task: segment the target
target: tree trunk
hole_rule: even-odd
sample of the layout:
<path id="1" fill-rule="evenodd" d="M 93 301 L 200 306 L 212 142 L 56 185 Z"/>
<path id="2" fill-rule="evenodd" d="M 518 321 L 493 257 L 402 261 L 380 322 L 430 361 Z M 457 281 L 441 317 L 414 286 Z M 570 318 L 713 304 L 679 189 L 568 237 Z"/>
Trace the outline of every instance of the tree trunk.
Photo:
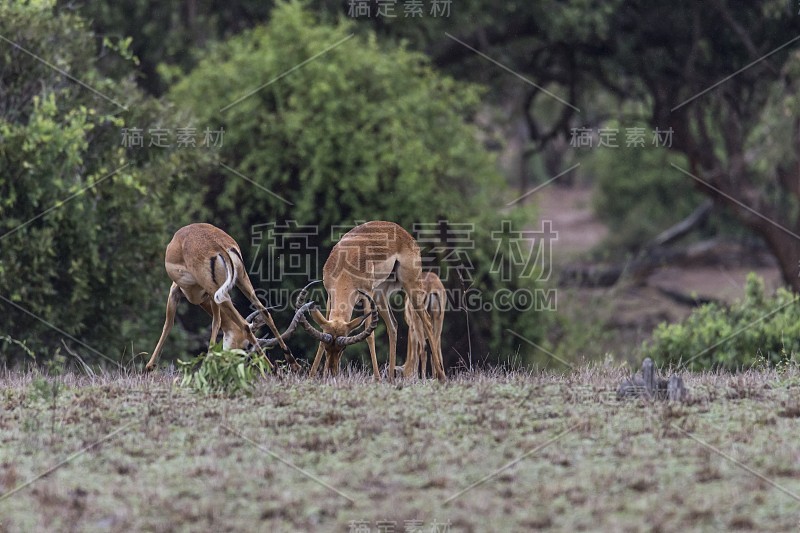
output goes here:
<path id="1" fill-rule="evenodd" d="M 787 228 L 796 234 L 794 236 L 785 230 L 774 225 L 765 223 L 763 228 L 758 231 L 764 238 L 769 248 L 776 258 L 778 262 L 785 283 L 790 286 L 793 291 L 800 293 L 800 272 L 798 271 L 800 256 L 800 232 L 794 230 L 797 228 Z"/>

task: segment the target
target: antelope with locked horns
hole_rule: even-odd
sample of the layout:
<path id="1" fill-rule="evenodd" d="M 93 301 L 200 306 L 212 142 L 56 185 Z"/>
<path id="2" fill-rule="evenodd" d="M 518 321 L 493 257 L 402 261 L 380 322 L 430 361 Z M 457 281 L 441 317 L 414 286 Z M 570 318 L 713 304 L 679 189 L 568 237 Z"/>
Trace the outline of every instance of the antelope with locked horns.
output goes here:
<path id="1" fill-rule="evenodd" d="M 280 345 L 290 365 L 296 370 L 300 367 L 284 342 L 294 331 L 303 314 L 298 310 L 292 323 L 283 336 L 279 333 L 269 312 L 258 299 L 247 275 L 239 247 L 233 238 L 220 229 L 210 224 L 199 223 L 186 226 L 178 230 L 167 247 L 165 257 L 166 270 L 173 282 L 168 296 L 165 321 L 161 336 L 146 367 L 149 371 L 155 367 L 167 336 L 171 330 L 179 301 L 183 295 L 193 304 L 200 306 L 212 316 L 212 330 L 210 344 L 214 344 L 221 328 L 223 334 L 223 347 L 244 349 L 255 348 L 266 358 L 262 348 Z M 233 306 L 229 294 L 235 284 L 258 310 L 245 320 Z M 254 332 L 265 323 L 274 335 L 273 339 L 256 339 Z M 312 305 L 307 307 L 303 311 L 310 309 Z"/>
<path id="2" fill-rule="evenodd" d="M 389 308 L 388 299 L 395 291 L 402 289 L 410 302 L 411 308 L 421 323 L 423 333 L 431 345 L 434 374 L 441 382 L 445 380 L 440 343 L 434 332 L 429 314 L 425 308 L 423 291 L 420 285 L 421 259 L 419 246 L 411 235 L 396 223 L 374 220 L 358 226 L 346 233 L 334 247 L 323 268 L 323 283 L 328 295 L 328 317 L 313 307 L 310 314 L 323 331 L 316 330 L 304 317 L 300 324 L 320 342 L 310 373 L 315 376 L 324 351 L 326 358 L 325 371 L 337 375 L 341 356 L 345 347 L 366 338 L 369 347 L 375 379 L 380 380 L 380 372 L 377 361 L 373 331 L 376 325 L 375 306 L 385 322 L 389 337 L 389 359 L 388 380 L 394 379 L 396 356 L 397 324 Z M 362 317 L 351 319 L 354 307 L 360 300 L 370 321 L 358 335 L 347 337 L 349 332 L 367 319 Z M 298 295 L 297 307 L 304 305 L 308 287 Z M 413 371 L 407 360 L 404 373 L 407 378 Z"/>
<path id="3" fill-rule="evenodd" d="M 440 345 L 447 299 L 445 288 L 437 274 L 433 272 L 424 272 L 421 277 L 420 282 L 424 295 L 424 305 L 431 318 L 434 337 Z M 410 299 L 406 299 L 404 315 L 405 320 L 408 325 L 408 336 L 406 368 L 410 367 L 416 376 L 418 361 L 420 367 L 421 377 L 426 378 L 427 353 L 423 331 L 423 326 L 412 307 Z M 432 374 L 435 374 L 434 369 L 432 364 Z"/>

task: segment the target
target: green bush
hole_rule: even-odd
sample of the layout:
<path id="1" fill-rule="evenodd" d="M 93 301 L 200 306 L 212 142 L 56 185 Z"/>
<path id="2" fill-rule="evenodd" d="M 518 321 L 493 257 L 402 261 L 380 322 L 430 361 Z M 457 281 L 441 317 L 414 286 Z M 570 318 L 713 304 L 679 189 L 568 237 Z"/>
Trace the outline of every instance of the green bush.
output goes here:
<path id="1" fill-rule="evenodd" d="M 206 152 L 125 148 L 121 142 L 122 127 L 154 128 L 173 113 L 168 105 L 144 96 L 135 86 L 131 76 L 115 80 L 104 76 L 95 67 L 95 37 L 81 18 L 52 10 L 52 2 L 0 2 L 0 35 L 52 60 L 58 67 L 105 96 L 97 94 L 6 42 L 0 43 L 0 262 L 0 334 L 19 340 L 46 361 L 64 339 L 87 361 L 120 360 L 122 354 L 152 349 L 161 327 L 168 284 L 163 265 L 163 249 L 172 232 L 196 214 L 204 191 L 190 180 L 191 172 L 207 162 Z M 2 343 L 0 355 L 6 362 L 24 360 L 28 355 L 17 345 Z"/>
<path id="2" fill-rule="evenodd" d="M 651 341 L 644 345 L 644 355 L 652 358 L 660 364 L 684 364 L 691 369 L 714 369 L 739 370 L 760 363 L 775 365 L 783 364 L 800 351 L 800 307 L 797 303 L 797 296 L 789 290 L 781 288 L 772 296 L 765 295 L 764 280 L 752 273 L 747 278 L 745 298 L 728 307 L 712 303 L 699 308 L 680 324 L 661 324 L 654 333 Z"/>
<path id="3" fill-rule="evenodd" d="M 501 229 L 501 218 L 513 219 L 515 230 L 525 227 L 521 216 L 502 213 L 504 185 L 493 158 L 481 145 L 481 134 L 471 121 L 480 104 L 481 89 L 435 72 L 426 57 L 398 45 L 381 45 L 371 32 L 346 39 L 354 29 L 352 20 L 333 25 L 321 23 L 298 3 L 281 3 L 273 10 L 269 24 L 249 30 L 211 48 L 194 70 L 174 84 L 168 96 L 212 128 L 225 128 L 225 143 L 219 159 L 246 178 L 221 167 L 197 178 L 208 184 L 207 206 L 222 225 L 246 248 L 253 225 L 273 222 L 317 226 L 320 234 L 309 237 L 308 246 L 319 249 L 318 277 L 331 246 L 333 226 L 351 228 L 357 220 L 392 220 L 412 232 L 415 222 L 434 223 L 440 220 L 474 224 L 475 248 L 468 251 L 474 267 L 472 290 L 480 291 L 485 301 L 491 301 L 496 291 L 534 284 L 532 280 L 504 281 L 490 271 L 497 250 L 490 233 Z M 508 327 L 536 341 L 543 327 L 535 312 L 520 313 L 477 310 L 470 314 L 474 357 L 493 362 L 511 355 L 520 342 L 503 331 Z M 464 313 L 450 313 L 445 322 L 445 337 L 465 339 Z M 284 289 L 298 288 L 308 282 L 307 277 L 290 276 L 274 282 Z M 312 355 L 316 346 L 307 336 L 296 336 L 291 342 Z M 279 263 L 281 251 L 263 246 L 264 264 L 271 253 Z M 305 61 L 335 43 L 341 43 L 313 61 Z M 457 358 L 455 351 L 448 349 L 445 358 Z M 288 320 L 290 315 L 283 312 L 275 320 Z M 457 278 L 450 281 L 451 288 L 460 288 Z M 466 357 L 465 346 L 457 348 Z"/>
<path id="4" fill-rule="evenodd" d="M 492 159 L 480 145 L 477 129 L 467 122 L 479 105 L 480 88 L 458 82 L 434 71 L 425 57 L 401 47 L 380 46 L 374 36 L 347 38 L 354 29 L 348 20 L 336 26 L 321 24 L 298 3 L 278 4 L 269 24 L 247 31 L 213 47 L 197 67 L 170 90 L 169 98 L 190 110 L 201 124 L 225 128 L 225 141 L 220 160 L 259 185 L 220 167 L 205 178 L 211 185 L 210 205 L 227 226 L 248 237 L 250 224 L 279 220 L 295 220 L 302 224 L 317 224 L 326 229 L 333 225 L 377 218 L 394 221 L 408 228 L 415 221 L 436 221 L 439 217 L 462 221 L 491 205 L 503 183 Z M 339 41 L 339 45 L 313 61 L 305 61 Z"/>
<path id="5" fill-rule="evenodd" d="M 619 148 L 597 148 L 587 157 L 586 166 L 589 172 L 596 175 L 597 192 L 593 200 L 593 207 L 599 218 L 609 226 L 608 244 L 626 249 L 635 248 L 655 237 L 659 233 L 687 216 L 702 202 L 703 196 L 696 192 L 692 180 L 669 164 L 673 163 L 683 168 L 688 168 L 683 157 L 670 153 L 665 149 L 647 145 L 643 147 L 626 147 L 623 143 Z M 624 134 L 619 142 L 624 143 Z"/>
<path id="6" fill-rule="evenodd" d="M 262 357 L 257 354 L 248 354 L 243 350 L 236 349 L 226 350 L 222 349 L 220 342 L 206 353 L 201 354 L 189 361 L 176 361 L 184 374 L 180 384 L 202 394 L 219 394 L 229 396 L 233 396 L 237 394 L 251 394 L 256 380 L 260 377 L 265 377 L 270 368 Z"/>

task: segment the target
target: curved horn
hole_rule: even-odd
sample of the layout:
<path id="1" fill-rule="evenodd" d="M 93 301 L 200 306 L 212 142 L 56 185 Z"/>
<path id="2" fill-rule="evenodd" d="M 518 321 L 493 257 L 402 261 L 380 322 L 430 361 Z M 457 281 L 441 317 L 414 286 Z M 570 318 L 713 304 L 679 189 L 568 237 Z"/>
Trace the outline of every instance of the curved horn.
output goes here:
<path id="1" fill-rule="evenodd" d="M 307 311 L 315 305 L 313 301 L 304 304 L 297 310 L 290 324 L 284 333 L 281 334 L 281 339 L 286 340 L 291 337 L 294 333 L 305 312 Z M 258 344 L 263 348 L 271 348 L 278 344 L 278 338 L 258 338 Z"/>
<path id="2" fill-rule="evenodd" d="M 318 330 L 313 326 L 309 323 L 304 314 L 299 315 L 299 322 L 303 329 L 316 340 L 325 344 L 329 344 L 334 341 L 332 335 Z M 310 309 L 315 309 L 315 302 L 308 302 L 313 305 L 311 305 Z"/>
<path id="3" fill-rule="evenodd" d="M 297 309 L 303 306 L 307 297 L 308 293 L 310 287 L 315 284 L 320 282 L 320 280 L 314 280 L 307 284 L 299 293 L 296 300 L 295 304 L 295 308 Z"/>
<path id="4" fill-rule="evenodd" d="M 319 325 L 323 327 L 327 326 L 329 322 L 322 312 L 314 305 L 309 311 L 312 318 Z M 308 289 L 314 284 L 319 282 L 321 280 L 315 280 L 306 285 L 299 293 L 295 303 L 295 308 L 299 308 L 304 304 L 308 294 Z"/>
<path id="5" fill-rule="evenodd" d="M 265 326 L 266 324 L 259 310 L 253 312 L 245 319 L 247 324 L 251 331 L 255 332 Z"/>
<path id="6" fill-rule="evenodd" d="M 249 326 L 252 331 L 256 331 L 266 325 L 260 310 L 255 310 L 245 319 Z M 279 306 L 273 306 L 269 307 L 265 307 L 267 311 L 271 311 L 277 308 Z"/>
<path id="7" fill-rule="evenodd" d="M 333 336 L 327 333 L 322 332 L 313 327 L 308 321 L 303 313 L 299 318 L 299 323 L 308 334 L 318 341 L 327 344 L 333 343 Z M 301 308 L 305 305 L 305 301 L 307 297 L 309 287 L 321 280 L 315 280 L 306 285 L 299 293 L 295 303 L 295 308 Z M 320 323 L 319 316 L 327 324 L 327 320 L 317 308 L 313 301 L 309 309 L 310 313 L 315 320 Z"/>
<path id="8" fill-rule="evenodd" d="M 361 289 L 357 291 L 370 302 L 371 310 L 369 313 L 365 312 L 364 320 L 369 316 L 369 325 L 365 327 L 363 331 L 356 335 L 352 336 L 340 336 L 336 338 L 336 344 L 342 347 L 351 345 L 362 341 L 372 334 L 376 328 L 378 323 L 378 316 L 377 307 L 372 297 Z"/>

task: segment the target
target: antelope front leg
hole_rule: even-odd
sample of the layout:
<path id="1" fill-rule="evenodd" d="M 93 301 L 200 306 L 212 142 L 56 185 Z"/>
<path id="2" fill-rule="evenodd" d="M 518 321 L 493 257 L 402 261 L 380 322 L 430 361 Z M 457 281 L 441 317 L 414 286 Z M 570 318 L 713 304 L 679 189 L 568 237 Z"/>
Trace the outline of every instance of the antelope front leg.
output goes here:
<path id="1" fill-rule="evenodd" d="M 407 350 L 406 360 L 403 369 L 403 373 L 407 378 L 411 373 L 411 368 L 415 368 L 417 365 L 415 355 L 416 357 L 416 340 L 411 325 L 408 329 Z"/>
<path id="2" fill-rule="evenodd" d="M 168 297 L 166 309 L 166 317 L 161 336 L 145 369 L 149 371 L 153 370 L 157 362 L 166 339 L 173 326 L 178 304 L 182 295 L 180 288 L 174 283 L 172 283 Z"/>
<path id="3" fill-rule="evenodd" d="M 320 342 L 311 368 L 309 372 L 309 377 L 315 377 L 324 352 L 324 345 Z M 325 368 L 327 369 L 327 363 Z"/>
<path id="4" fill-rule="evenodd" d="M 396 321 L 392 313 L 388 307 L 388 303 L 382 297 L 378 297 L 377 305 L 379 314 L 385 322 L 389 340 L 389 363 L 388 378 L 389 382 L 393 382 L 395 377 L 396 357 L 397 327 Z M 374 350 L 374 334 L 369 337 L 373 342 L 371 349 Z"/>
<path id="5" fill-rule="evenodd" d="M 259 311 L 266 324 L 276 339 L 286 358 L 293 371 L 299 371 L 301 367 L 294 357 L 291 351 L 286 344 L 276 326 L 270 313 L 257 297 L 254 289 L 249 279 L 244 275 L 240 275 L 237 281 L 237 285 L 245 294 L 249 300 Z"/>
<path id="6" fill-rule="evenodd" d="M 261 313 L 270 330 L 278 340 L 279 345 L 282 349 L 288 363 L 295 372 L 299 371 L 301 367 L 294 357 L 291 351 L 285 343 L 272 318 L 271 314 L 262 306 L 260 306 Z"/>
<path id="7" fill-rule="evenodd" d="M 421 377 L 424 379 L 426 378 L 427 361 L 427 349 L 424 343 L 415 342 L 416 351 L 415 351 L 419 356 Z M 434 374 L 432 371 L 432 375 Z"/>
<path id="8" fill-rule="evenodd" d="M 375 335 L 373 331 L 366 339 L 370 353 L 373 369 L 374 377 L 376 381 L 381 381 L 380 370 L 378 365 L 375 344 Z M 361 299 L 365 309 L 365 314 L 372 311 L 370 304 L 366 299 Z M 394 381 L 391 372 L 387 377 L 390 382 Z M 376 304 L 379 312 L 381 308 L 380 304 Z M 387 328 L 389 327 L 389 323 L 387 320 Z M 395 371 L 391 367 L 390 372 Z"/>
<path id="9" fill-rule="evenodd" d="M 371 357 L 372 364 L 374 375 L 374 379 L 377 381 L 381 381 L 380 370 L 378 365 L 376 351 L 375 346 L 374 333 L 369 335 L 366 340 L 368 345 Z"/>

